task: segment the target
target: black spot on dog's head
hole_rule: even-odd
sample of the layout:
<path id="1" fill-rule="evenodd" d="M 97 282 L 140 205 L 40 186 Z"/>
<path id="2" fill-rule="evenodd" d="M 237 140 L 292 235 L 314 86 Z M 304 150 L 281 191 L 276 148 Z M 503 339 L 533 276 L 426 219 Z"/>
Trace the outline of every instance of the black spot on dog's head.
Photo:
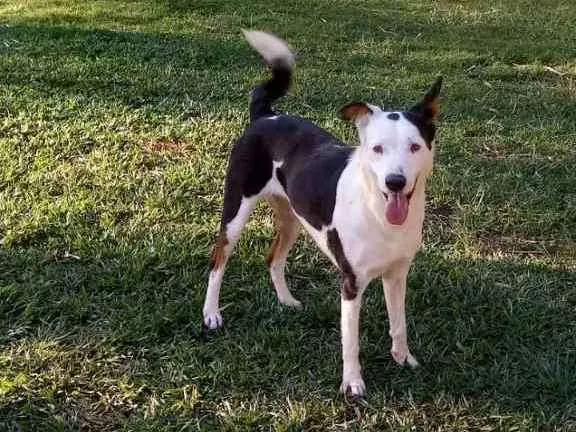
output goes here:
<path id="1" fill-rule="evenodd" d="M 399 120 L 400 117 L 398 113 L 394 112 L 387 115 L 387 118 L 391 120 Z"/>

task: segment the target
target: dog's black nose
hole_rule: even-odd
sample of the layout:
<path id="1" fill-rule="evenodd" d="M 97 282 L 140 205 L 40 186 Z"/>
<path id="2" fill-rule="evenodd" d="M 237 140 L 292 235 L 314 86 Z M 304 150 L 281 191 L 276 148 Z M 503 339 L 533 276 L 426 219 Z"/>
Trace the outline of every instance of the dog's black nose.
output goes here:
<path id="1" fill-rule="evenodd" d="M 387 176 L 386 175 L 385 181 L 386 185 L 390 191 L 394 192 L 398 192 L 400 191 L 405 187 L 406 183 L 406 179 L 404 175 L 398 174 L 391 174 Z"/>

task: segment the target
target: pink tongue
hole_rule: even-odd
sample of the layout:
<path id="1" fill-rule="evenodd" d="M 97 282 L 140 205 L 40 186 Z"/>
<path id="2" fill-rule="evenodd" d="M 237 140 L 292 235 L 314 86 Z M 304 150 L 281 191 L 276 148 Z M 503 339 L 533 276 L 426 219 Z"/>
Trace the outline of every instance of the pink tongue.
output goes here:
<path id="1" fill-rule="evenodd" d="M 396 225 L 402 225 L 406 219 L 408 212 L 408 199 L 404 194 L 400 193 L 389 193 L 389 200 L 386 211 L 386 217 L 391 224 Z"/>

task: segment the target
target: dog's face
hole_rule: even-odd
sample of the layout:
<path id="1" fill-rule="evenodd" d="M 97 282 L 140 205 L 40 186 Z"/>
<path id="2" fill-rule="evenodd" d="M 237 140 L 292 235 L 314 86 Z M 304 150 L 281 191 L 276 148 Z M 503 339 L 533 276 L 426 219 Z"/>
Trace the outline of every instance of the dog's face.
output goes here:
<path id="1" fill-rule="evenodd" d="M 360 102 L 356 102 L 345 106 L 340 113 L 343 118 L 354 121 L 358 129 L 360 140 L 360 159 L 364 170 L 369 177 L 371 182 L 378 190 L 386 204 L 386 218 L 391 224 L 402 225 L 408 214 L 411 196 L 417 186 L 423 187 L 426 179 L 432 170 L 434 155 L 432 143 L 435 135 L 435 120 L 439 112 L 437 101 L 442 79 L 438 79 L 426 94 L 423 100 L 407 112 L 386 112 L 375 106 Z"/>

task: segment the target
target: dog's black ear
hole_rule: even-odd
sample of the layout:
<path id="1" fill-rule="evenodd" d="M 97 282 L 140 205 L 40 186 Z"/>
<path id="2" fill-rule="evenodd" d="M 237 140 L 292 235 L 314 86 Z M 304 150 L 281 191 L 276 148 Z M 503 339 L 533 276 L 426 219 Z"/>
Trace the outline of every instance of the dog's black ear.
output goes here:
<path id="1" fill-rule="evenodd" d="M 440 113 L 439 96 L 443 79 L 440 75 L 426 93 L 421 101 L 410 109 L 410 112 L 419 116 L 420 120 L 424 123 L 430 123 L 437 118 Z"/>
<path id="2" fill-rule="evenodd" d="M 369 115 L 373 113 L 372 109 L 364 102 L 353 102 L 346 105 L 340 109 L 339 114 L 340 118 L 349 121 L 355 121 L 366 115 Z"/>
<path id="3" fill-rule="evenodd" d="M 434 140 L 436 133 L 436 126 L 434 121 L 440 113 L 439 99 L 439 95 L 442 83 L 442 77 L 438 77 L 431 87 L 426 93 L 421 101 L 404 114 L 407 119 L 417 126 L 429 149 L 432 149 L 432 141 Z"/>

